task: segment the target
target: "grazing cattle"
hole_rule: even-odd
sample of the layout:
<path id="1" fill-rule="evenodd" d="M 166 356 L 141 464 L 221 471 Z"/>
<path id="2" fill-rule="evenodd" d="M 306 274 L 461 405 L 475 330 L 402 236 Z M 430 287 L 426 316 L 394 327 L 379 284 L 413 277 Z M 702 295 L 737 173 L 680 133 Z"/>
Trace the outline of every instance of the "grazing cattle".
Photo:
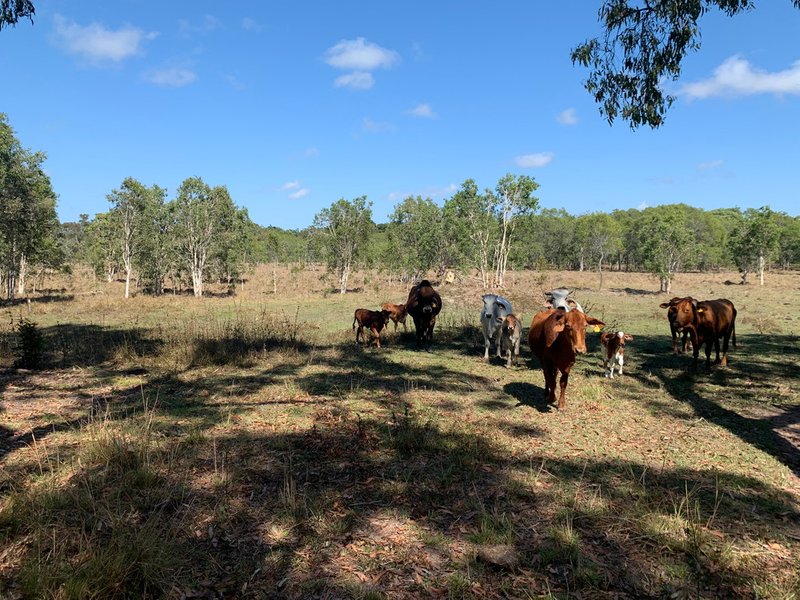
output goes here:
<path id="1" fill-rule="evenodd" d="M 684 300 L 693 301 L 691 297 L 682 298 L 678 297 L 673 297 L 669 302 L 661 303 L 660 307 L 668 310 L 667 314 L 672 336 L 673 354 L 685 353 L 688 341 L 690 344 L 689 330 L 678 326 L 676 323 L 678 312 L 678 306 L 681 305 L 681 310 L 685 311 L 689 310 L 686 304 L 681 302 Z M 680 350 L 678 344 L 678 334 L 682 334 Z"/>
<path id="2" fill-rule="evenodd" d="M 356 329 L 356 324 L 358 324 L 358 328 L 356 332 L 356 342 L 358 345 L 360 337 L 366 344 L 367 340 L 363 330 L 365 327 L 369 329 L 375 339 L 377 348 L 381 348 L 380 341 L 380 333 L 388 323 L 389 318 L 387 311 L 374 311 L 366 309 L 357 309 L 354 313 L 353 329 Z"/>
<path id="3" fill-rule="evenodd" d="M 565 397 L 570 371 L 578 354 L 586 353 L 585 335 L 587 326 L 604 327 L 603 322 L 578 310 L 551 309 L 538 312 L 533 318 L 528 337 L 529 344 L 533 354 L 538 358 L 544 372 L 545 384 L 545 392 L 548 402 L 555 403 L 555 391 L 557 372 L 561 372 L 558 408 L 565 408 Z"/>
<path id="4" fill-rule="evenodd" d="M 489 352 L 491 343 L 494 342 L 496 347 L 497 357 L 501 356 L 500 343 L 501 327 L 506 316 L 513 312 L 510 301 L 503 297 L 495 294 L 486 294 L 481 297 L 485 305 L 482 307 L 480 319 L 484 341 L 485 352 L 483 357 L 485 361 L 489 361 Z"/>
<path id="5" fill-rule="evenodd" d="M 407 331 L 406 320 L 407 313 L 405 304 L 394 304 L 386 302 L 382 304 L 381 309 L 388 313 L 388 317 L 394 324 L 394 330 L 396 333 L 398 324 L 399 323 L 403 324 L 404 331 Z"/>
<path id="6" fill-rule="evenodd" d="M 603 359 L 604 363 L 604 369 L 609 369 L 604 375 L 613 379 L 616 366 L 621 376 L 624 363 L 624 354 L 625 342 L 634 340 L 632 336 L 621 331 L 613 333 L 609 332 L 601 334 L 600 340 L 605 350 Z"/>
<path id="7" fill-rule="evenodd" d="M 432 342 L 432 335 L 437 316 L 442 308 L 442 301 L 440 295 L 434 289 L 428 280 L 422 280 L 411 288 L 406 305 L 406 312 L 412 316 L 415 325 L 417 346 L 421 347 L 424 342 L 429 350 Z"/>
<path id="8" fill-rule="evenodd" d="M 732 302 L 726 299 L 699 301 L 689 297 L 678 300 L 676 304 L 675 316 L 673 322 L 678 329 L 689 330 L 693 349 L 693 367 L 697 367 L 700 348 L 704 343 L 706 347 L 706 367 L 709 368 L 711 364 L 710 356 L 712 342 L 715 348 L 716 354 L 715 364 L 727 365 L 727 353 L 729 340 L 732 338 L 734 348 L 736 348 L 735 323 L 737 312 Z M 719 339 L 723 338 L 722 355 L 721 359 Z"/>
<path id="9" fill-rule="evenodd" d="M 520 353 L 520 342 L 522 334 L 522 325 L 520 320 L 514 314 L 510 314 L 505 317 L 500 329 L 500 340 L 499 347 L 502 355 L 506 357 L 506 368 L 510 368 L 513 363 L 513 358 L 516 354 L 517 358 Z"/>

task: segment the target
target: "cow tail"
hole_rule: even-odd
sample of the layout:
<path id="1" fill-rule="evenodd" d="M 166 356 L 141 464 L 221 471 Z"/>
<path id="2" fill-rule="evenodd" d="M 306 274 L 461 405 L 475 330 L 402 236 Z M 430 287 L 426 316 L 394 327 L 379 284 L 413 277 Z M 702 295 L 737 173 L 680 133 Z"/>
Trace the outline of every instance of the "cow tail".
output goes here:
<path id="1" fill-rule="evenodd" d="M 736 338 L 735 329 L 735 320 L 732 326 L 732 337 L 733 347 L 736 348 L 737 348 Z"/>
<path id="2" fill-rule="evenodd" d="M 353 325 L 352 323 L 352 328 L 354 331 L 356 327 L 357 317 L 354 316 Z"/>

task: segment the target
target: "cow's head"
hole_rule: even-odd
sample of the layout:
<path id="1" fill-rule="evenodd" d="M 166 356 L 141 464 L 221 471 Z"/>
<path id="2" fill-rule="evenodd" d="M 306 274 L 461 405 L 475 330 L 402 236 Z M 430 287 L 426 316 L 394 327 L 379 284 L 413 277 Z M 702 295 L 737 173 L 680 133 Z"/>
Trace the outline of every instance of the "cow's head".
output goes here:
<path id="1" fill-rule="evenodd" d="M 669 302 L 661 303 L 659 307 L 667 309 L 667 315 L 671 326 L 679 331 L 688 326 L 693 324 L 695 317 L 695 312 L 698 302 L 690 296 L 682 298 L 678 297 L 672 298 Z"/>
<path id="2" fill-rule="evenodd" d="M 588 324 L 598 328 L 605 326 L 602 321 L 578 311 L 567 311 L 563 309 L 557 309 L 545 322 L 544 329 L 546 346 L 550 347 L 560 335 L 566 336 L 569 341 L 573 351 L 577 354 L 582 354 L 586 352 L 585 334 Z"/>

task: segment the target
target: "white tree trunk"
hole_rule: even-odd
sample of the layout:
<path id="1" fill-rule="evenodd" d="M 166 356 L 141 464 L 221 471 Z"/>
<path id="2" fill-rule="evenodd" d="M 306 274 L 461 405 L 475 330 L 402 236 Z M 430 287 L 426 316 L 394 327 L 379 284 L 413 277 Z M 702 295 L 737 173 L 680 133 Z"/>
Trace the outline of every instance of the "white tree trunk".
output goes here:
<path id="1" fill-rule="evenodd" d="M 17 292 L 20 297 L 24 296 L 25 292 L 26 282 L 27 264 L 28 266 L 27 260 L 24 254 L 20 257 L 20 264 L 18 277 L 17 282 Z M 763 286 L 763 280 L 762 283 Z"/>
<path id="2" fill-rule="evenodd" d="M 351 269 L 351 265 L 347 262 L 343 267 L 341 272 L 340 279 L 340 294 L 345 294 L 347 290 L 347 285 Z"/>
<path id="3" fill-rule="evenodd" d="M 765 262 L 765 258 L 762 250 L 759 254 L 759 275 L 760 285 L 764 287 L 764 278 Z"/>

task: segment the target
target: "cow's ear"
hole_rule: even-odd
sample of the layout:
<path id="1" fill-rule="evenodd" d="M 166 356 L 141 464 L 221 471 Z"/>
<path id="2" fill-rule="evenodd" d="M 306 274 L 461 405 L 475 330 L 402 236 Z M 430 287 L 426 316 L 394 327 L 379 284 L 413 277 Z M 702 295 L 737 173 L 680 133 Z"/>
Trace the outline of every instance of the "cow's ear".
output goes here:
<path id="1" fill-rule="evenodd" d="M 597 328 L 600 328 L 605 327 L 605 323 L 593 317 L 587 316 L 585 316 L 587 325 L 593 325 Z M 597 332 L 600 329 L 596 329 Z"/>
<path id="2" fill-rule="evenodd" d="M 633 336 L 629 334 L 625 334 L 624 337 L 625 341 L 633 341 L 634 337 Z"/>
<path id="3" fill-rule="evenodd" d="M 601 343 L 607 343 L 613 336 L 614 338 L 614 334 L 609 332 L 605 332 L 607 333 L 602 333 L 600 337 Z"/>
<path id="4" fill-rule="evenodd" d="M 668 302 L 664 302 L 664 303 L 659 304 L 660 308 L 665 309 L 670 307 L 672 303 Z"/>
<path id="5" fill-rule="evenodd" d="M 566 323 L 566 314 L 564 310 L 559 310 L 548 318 L 544 325 L 545 341 L 546 347 L 550 347 L 555 341 L 560 333 L 564 331 Z"/>
<path id="6" fill-rule="evenodd" d="M 698 305 L 698 301 L 695 299 L 691 299 L 691 303 L 694 308 L 696 309 Z"/>

